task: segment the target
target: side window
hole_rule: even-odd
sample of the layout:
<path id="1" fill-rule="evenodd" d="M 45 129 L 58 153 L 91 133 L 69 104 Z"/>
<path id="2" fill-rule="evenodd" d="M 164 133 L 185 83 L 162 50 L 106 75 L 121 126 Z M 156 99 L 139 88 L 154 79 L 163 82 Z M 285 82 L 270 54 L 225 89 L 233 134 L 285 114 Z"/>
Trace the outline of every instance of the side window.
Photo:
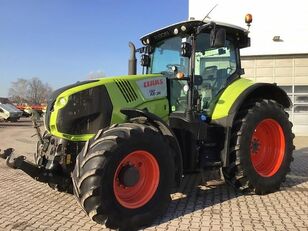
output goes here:
<path id="1" fill-rule="evenodd" d="M 198 88 L 199 95 L 201 96 L 201 109 L 206 110 L 208 109 L 212 101 L 217 95 L 226 85 L 228 77 L 233 74 L 236 70 L 237 66 L 236 55 L 235 50 L 233 44 L 227 41 L 226 46 L 221 48 L 215 49 L 210 48 L 196 53 L 196 65 L 195 69 L 196 71 L 196 75 L 200 75 L 202 78 L 202 84 Z"/>
<path id="2" fill-rule="evenodd" d="M 187 81 L 183 80 L 172 80 L 174 81 L 170 81 L 170 100 L 171 110 L 172 112 L 176 111 L 181 112 L 179 111 L 184 112 L 187 107 L 187 94 L 188 88 Z"/>

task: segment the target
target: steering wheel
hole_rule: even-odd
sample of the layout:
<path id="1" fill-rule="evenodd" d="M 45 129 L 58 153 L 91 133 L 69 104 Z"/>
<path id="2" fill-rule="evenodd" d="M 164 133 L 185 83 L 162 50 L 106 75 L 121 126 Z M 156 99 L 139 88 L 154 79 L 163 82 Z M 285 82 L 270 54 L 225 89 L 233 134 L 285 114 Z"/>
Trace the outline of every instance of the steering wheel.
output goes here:
<path id="1" fill-rule="evenodd" d="M 167 64 L 166 67 L 171 70 L 173 71 L 175 70 L 172 70 L 172 67 L 177 67 L 178 71 L 180 69 L 184 70 L 185 68 L 185 66 L 180 64 Z"/>
<path id="2" fill-rule="evenodd" d="M 227 67 L 226 70 L 228 74 L 232 74 L 231 73 L 233 69 L 231 67 Z"/>

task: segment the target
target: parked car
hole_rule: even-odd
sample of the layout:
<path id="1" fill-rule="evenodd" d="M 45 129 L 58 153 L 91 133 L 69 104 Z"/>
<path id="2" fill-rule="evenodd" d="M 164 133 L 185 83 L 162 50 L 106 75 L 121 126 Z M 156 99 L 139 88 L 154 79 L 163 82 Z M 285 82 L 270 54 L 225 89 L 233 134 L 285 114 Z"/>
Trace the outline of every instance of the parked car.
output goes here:
<path id="1" fill-rule="evenodd" d="M 6 121 L 9 121 L 14 122 L 18 121 L 23 114 L 23 112 L 11 104 L 0 104 L 0 119 L 2 119 Z"/>

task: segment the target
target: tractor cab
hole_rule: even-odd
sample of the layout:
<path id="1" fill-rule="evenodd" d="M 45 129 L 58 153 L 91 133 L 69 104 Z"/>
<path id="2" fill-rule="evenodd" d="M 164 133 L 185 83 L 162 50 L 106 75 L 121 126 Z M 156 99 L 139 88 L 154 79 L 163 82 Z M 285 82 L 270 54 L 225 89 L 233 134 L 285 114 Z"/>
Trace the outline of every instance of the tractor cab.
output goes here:
<path id="1" fill-rule="evenodd" d="M 145 68 L 145 72 L 151 74 L 161 74 L 169 79 L 169 92 L 170 108 L 171 112 L 187 112 L 191 111 L 200 112 L 207 114 L 211 113 L 211 105 L 215 105 L 215 100 L 219 94 L 227 85 L 237 78 L 243 73 L 240 63 L 240 56 L 239 49 L 250 45 L 250 40 L 248 36 L 248 31 L 239 27 L 227 24 L 211 22 L 195 21 L 196 20 L 178 23 L 154 32 L 141 38 L 141 40 L 144 45 L 141 63 Z"/>

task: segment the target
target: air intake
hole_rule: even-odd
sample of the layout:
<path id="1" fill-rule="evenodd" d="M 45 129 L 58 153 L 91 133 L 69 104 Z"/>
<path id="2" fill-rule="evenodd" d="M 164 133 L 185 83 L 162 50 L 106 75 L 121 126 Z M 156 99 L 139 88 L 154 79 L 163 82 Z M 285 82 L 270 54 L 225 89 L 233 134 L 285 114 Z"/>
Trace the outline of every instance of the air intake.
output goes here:
<path id="1" fill-rule="evenodd" d="M 125 99 L 128 103 L 135 101 L 138 99 L 138 95 L 136 93 L 128 80 L 115 80 L 115 82 Z"/>

